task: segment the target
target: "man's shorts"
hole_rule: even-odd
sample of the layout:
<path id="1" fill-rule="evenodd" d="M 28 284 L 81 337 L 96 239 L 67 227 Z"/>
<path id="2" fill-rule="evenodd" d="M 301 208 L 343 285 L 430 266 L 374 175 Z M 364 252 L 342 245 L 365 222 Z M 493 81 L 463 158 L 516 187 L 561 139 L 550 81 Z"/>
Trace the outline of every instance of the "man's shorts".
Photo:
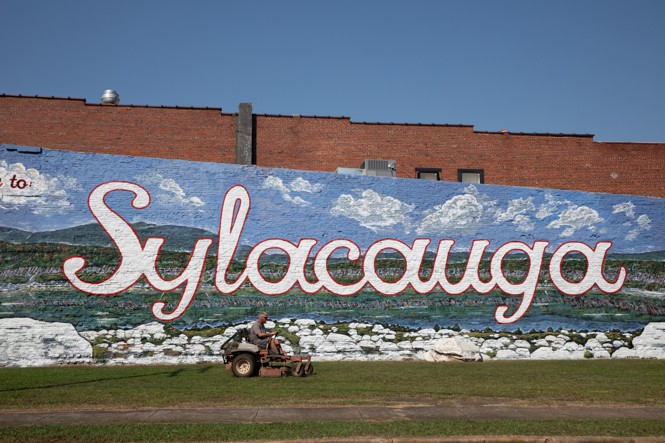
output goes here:
<path id="1" fill-rule="evenodd" d="M 269 338 L 264 338 L 266 339 L 257 339 L 253 341 L 253 344 L 260 347 L 261 348 L 266 348 L 270 340 Z"/>

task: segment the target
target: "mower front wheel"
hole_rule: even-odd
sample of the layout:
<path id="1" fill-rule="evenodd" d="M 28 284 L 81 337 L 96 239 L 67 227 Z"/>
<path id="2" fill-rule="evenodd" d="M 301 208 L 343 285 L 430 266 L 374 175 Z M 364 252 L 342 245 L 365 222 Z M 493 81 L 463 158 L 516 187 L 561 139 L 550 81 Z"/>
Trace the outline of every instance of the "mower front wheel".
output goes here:
<path id="1" fill-rule="evenodd" d="M 240 354 L 233 359 L 231 367 L 233 372 L 236 377 L 242 377 L 240 378 L 249 377 L 255 375 L 257 365 L 256 360 L 252 355 L 246 354 Z"/>
<path id="2" fill-rule="evenodd" d="M 300 364 L 298 364 L 294 366 L 292 370 L 292 374 L 297 377 L 303 377 L 305 376 L 304 365 Z"/>

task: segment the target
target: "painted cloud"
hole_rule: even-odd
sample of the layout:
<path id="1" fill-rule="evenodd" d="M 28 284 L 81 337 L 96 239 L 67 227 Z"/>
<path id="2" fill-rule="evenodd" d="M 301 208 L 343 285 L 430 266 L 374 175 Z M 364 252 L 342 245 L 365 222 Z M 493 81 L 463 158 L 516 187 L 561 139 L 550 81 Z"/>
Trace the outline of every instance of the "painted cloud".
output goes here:
<path id="1" fill-rule="evenodd" d="M 486 216 L 495 212 L 496 201 L 492 200 L 484 194 L 479 193 L 475 186 L 471 185 L 464 189 L 464 194 L 454 196 L 442 204 L 424 212 L 424 217 L 416 231 L 418 235 L 435 234 L 448 236 L 452 233 L 474 234 L 486 221 Z"/>
<path id="2" fill-rule="evenodd" d="M 386 231 L 391 231 L 394 226 L 401 224 L 403 225 L 407 234 L 410 230 L 411 222 L 410 218 L 407 214 L 413 210 L 415 206 L 400 201 L 390 196 L 383 196 L 370 189 L 366 189 L 357 199 L 348 194 L 342 194 L 333 202 L 333 206 L 330 212 L 333 215 L 346 217 L 357 221 L 362 226 L 375 232 Z"/>
<path id="3" fill-rule="evenodd" d="M 565 228 L 560 235 L 562 237 L 570 237 L 578 230 L 585 228 L 592 230 L 592 231 L 596 229 L 595 225 L 604 221 L 603 217 L 600 217 L 597 211 L 586 206 L 578 206 L 572 205 L 560 213 L 557 219 L 551 222 L 547 227 L 551 229 Z"/>
<path id="4" fill-rule="evenodd" d="M 499 209 L 495 211 L 496 223 L 510 222 L 515 226 L 518 231 L 527 232 L 533 230 L 535 226 L 528 213 L 535 211 L 535 206 L 533 203 L 533 197 L 521 198 L 509 201 L 508 207 L 504 210 Z"/>
<path id="5" fill-rule="evenodd" d="M 539 220 L 543 220 L 547 218 L 556 216 L 556 219 L 551 221 L 546 227 L 549 229 L 563 229 L 559 235 L 562 237 L 570 237 L 578 231 L 584 228 L 596 232 L 604 233 L 604 228 L 599 228 L 597 225 L 606 221 L 595 209 L 582 205 L 578 205 L 569 200 L 557 200 L 555 196 L 549 192 L 544 195 L 546 201 L 539 206 L 538 210 L 535 214 L 535 218 Z"/>
<path id="6" fill-rule="evenodd" d="M 174 205 L 194 208 L 206 205 L 199 197 L 193 196 L 188 196 L 179 184 L 173 178 L 166 178 L 160 174 L 155 172 L 152 172 L 136 178 L 141 182 L 158 186 L 161 191 L 158 195 L 158 202 L 164 205 Z"/>
<path id="7" fill-rule="evenodd" d="M 441 205 L 435 206 L 432 211 L 424 218 L 416 231 L 419 234 L 443 234 L 453 232 L 475 232 L 480 225 L 483 213 L 483 206 L 473 194 L 464 194 L 455 196 Z"/>
<path id="8" fill-rule="evenodd" d="M 52 176 L 48 174 L 43 174 L 33 168 L 27 168 L 21 163 L 8 164 L 4 161 L 0 161 L 0 209 L 13 210 L 25 208 L 34 214 L 46 216 L 68 212 L 72 207 L 67 190 L 79 190 L 80 186 L 75 178 L 62 175 L 58 176 Z"/>
<path id="9" fill-rule="evenodd" d="M 613 206 L 613 214 L 618 214 L 623 213 L 630 220 L 624 223 L 624 226 L 631 227 L 625 238 L 626 240 L 631 241 L 637 239 L 641 232 L 651 229 L 651 219 L 646 214 L 642 214 L 636 217 L 635 206 L 632 202 L 624 202 Z"/>
<path id="10" fill-rule="evenodd" d="M 324 186 L 320 184 L 313 184 L 306 180 L 300 177 L 299 177 L 294 180 L 289 185 L 290 189 L 296 192 L 314 193 L 318 192 L 323 189 Z"/>
<path id="11" fill-rule="evenodd" d="M 613 214 L 624 213 L 629 218 L 633 219 L 635 215 L 634 208 L 635 210 L 635 205 L 631 202 L 624 202 L 613 206 Z"/>
<path id="12" fill-rule="evenodd" d="M 546 193 L 545 196 L 546 202 L 541 204 L 536 214 L 535 215 L 537 219 L 541 220 L 556 214 L 559 210 L 563 207 L 575 206 L 571 201 L 565 200 L 560 201 L 555 199 L 554 195 L 550 193 Z"/>
<path id="13" fill-rule="evenodd" d="M 299 196 L 293 196 L 292 193 L 312 193 L 319 192 L 323 187 L 323 185 L 317 184 L 313 184 L 306 180 L 300 177 L 294 180 L 287 186 L 279 177 L 273 176 L 268 176 L 263 183 L 263 188 L 273 189 L 277 190 L 287 202 L 301 206 L 308 206 L 312 204 Z"/>

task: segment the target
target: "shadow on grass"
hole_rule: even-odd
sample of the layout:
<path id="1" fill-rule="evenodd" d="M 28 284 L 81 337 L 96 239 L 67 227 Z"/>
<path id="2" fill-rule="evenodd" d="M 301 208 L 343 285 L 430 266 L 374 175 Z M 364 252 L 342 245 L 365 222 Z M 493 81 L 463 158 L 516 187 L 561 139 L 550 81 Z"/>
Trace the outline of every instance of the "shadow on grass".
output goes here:
<path id="1" fill-rule="evenodd" d="M 214 366 L 210 365 L 202 368 L 192 368 L 188 369 L 184 368 L 180 368 L 170 371 L 163 371 L 144 374 L 118 376 L 100 377 L 88 380 L 65 382 L 39 386 L 28 386 L 13 388 L 0 389 L 0 392 L 11 392 L 46 389 L 69 386 L 90 384 L 95 383 L 114 380 L 118 380 L 142 378 L 147 378 L 155 376 L 177 377 L 187 372 L 193 372 L 204 373 L 213 368 Z"/>

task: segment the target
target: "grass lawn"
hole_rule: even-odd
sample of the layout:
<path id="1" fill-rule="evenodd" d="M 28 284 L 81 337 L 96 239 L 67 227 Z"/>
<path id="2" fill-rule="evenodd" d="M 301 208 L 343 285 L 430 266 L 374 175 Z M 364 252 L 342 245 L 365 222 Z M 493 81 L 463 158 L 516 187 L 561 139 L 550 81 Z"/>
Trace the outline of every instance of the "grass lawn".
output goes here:
<path id="1" fill-rule="evenodd" d="M 415 421 L 369 422 L 324 422 L 280 423 L 267 425 L 227 424 L 190 424 L 64 425 L 16 426 L 0 428 L 0 441 L 5 442 L 178 442 L 272 440 L 301 440 L 309 441 L 319 438 L 375 438 L 459 436 L 584 436 L 643 437 L 665 435 L 665 422 L 653 420 L 542 420 L 538 421 L 490 420 Z"/>
<path id="2" fill-rule="evenodd" d="M 337 362 L 315 363 L 315 373 L 312 377 L 274 379 L 262 378 L 236 379 L 222 365 L 144 366 L 110 367 L 80 366 L 37 368 L 0 368 L 0 410 L 21 411 L 154 408 L 158 407 L 277 406 L 436 404 L 478 400 L 540 405 L 636 405 L 665 406 L 665 361 L 647 360 L 602 361 L 510 361 L 456 364 L 435 364 L 423 362 Z M 368 436 L 507 435 L 601 435 L 623 436 L 665 435 L 665 423 L 661 421 L 625 420 L 483 420 L 421 421 L 412 420 L 377 423 L 357 422 L 310 422 L 269 425 L 269 435 L 264 434 L 266 426 L 215 424 L 54 425 L 0 427 L 0 441 L 175 441 L 228 440 Z"/>

